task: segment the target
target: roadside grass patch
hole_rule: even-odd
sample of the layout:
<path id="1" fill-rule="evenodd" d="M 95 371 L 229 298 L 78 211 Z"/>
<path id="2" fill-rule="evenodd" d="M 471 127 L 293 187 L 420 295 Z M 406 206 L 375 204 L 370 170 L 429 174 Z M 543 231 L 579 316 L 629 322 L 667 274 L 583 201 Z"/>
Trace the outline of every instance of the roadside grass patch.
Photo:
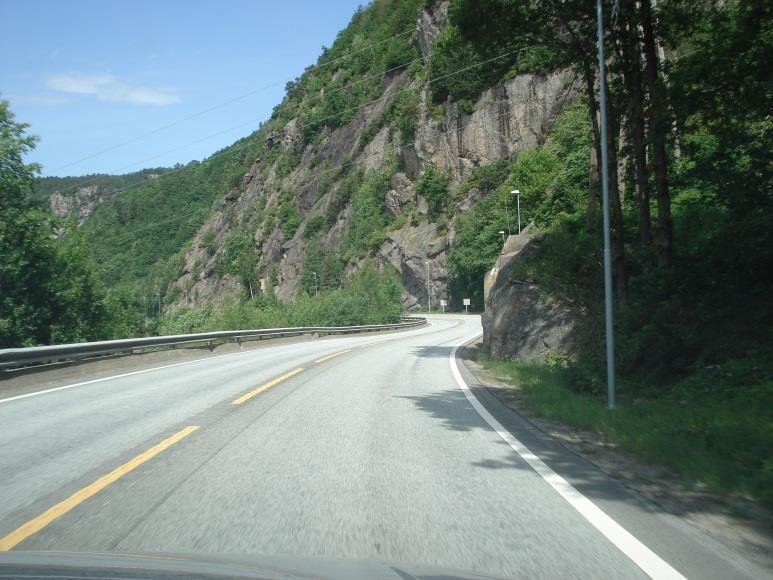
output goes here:
<path id="1" fill-rule="evenodd" d="M 608 410 L 603 397 L 578 393 L 571 389 L 570 369 L 560 366 L 543 365 L 511 359 L 494 361 L 481 352 L 477 360 L 495 375 L 520 388 L 527 406 L 538 416 L 597 433 L 647 462 L 662 466 L 683 479 L 687 488 L 702 484 L 714 492 L 737 493 L 757 500 L 769 507 L 773 506 L 773 357 L 767 352 L 701 369 L 673 385 L 669 395 L 651 399 L 635 399 L 630 396 L 625 382 L 619 385 L 619 400 L 616 410 Z"/>

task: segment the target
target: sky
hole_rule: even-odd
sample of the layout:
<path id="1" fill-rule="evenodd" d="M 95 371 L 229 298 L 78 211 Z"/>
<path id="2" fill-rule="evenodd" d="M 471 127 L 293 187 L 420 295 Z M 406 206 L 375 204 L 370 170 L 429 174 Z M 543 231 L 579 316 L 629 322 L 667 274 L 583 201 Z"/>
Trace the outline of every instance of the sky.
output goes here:
<path id="1" fill-rule="evenodd" d="M 80 0 L 0 0 L 0 99 L 8 100 L 17 121 L 31 124 L 28 132 L 41 138 L 36 148 L 25 160 L 42 164 L 42 175 L 82 175 L 94 173 L 126 173 L 148 167 L 168 166 L 202 159 L 255 130 L 282 99 L 286 82 L 299 76 L 307 66 L 314 64 L 323 46 L 330 46 L 364 0 L 140 0 L 122 1 Z"/>

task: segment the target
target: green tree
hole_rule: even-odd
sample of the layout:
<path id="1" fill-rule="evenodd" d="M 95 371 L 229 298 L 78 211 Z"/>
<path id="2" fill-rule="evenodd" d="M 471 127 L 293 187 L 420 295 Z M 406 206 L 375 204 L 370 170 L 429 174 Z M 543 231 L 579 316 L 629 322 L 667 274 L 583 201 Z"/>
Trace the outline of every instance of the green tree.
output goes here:
<path id="1" fill-rule="evenodd" d="M 103 338 L 107 337 L 109 318 L 103 286 L 89 254 L 85 240 L 72 226 L 70 233 L 58 240 L 54 237 L 55 220 L 53 216 L 31 206 L 29 201 L 39 166 L 24 163 L 23 157 L 33 149 L 37 139 L 26 134 L 29 125 L 17 122 L 6 101 L 0 101 L 0 347 L 14 347 Z"/>
<path id="2" fill-rule="evenodd" d="M 28 124 L 15 122 L 15 116 L 10 110 L 8 101 L 0 100 L 0 209 L 4 211 L 29 207 L 28 198 L 33 188 L 40 166 L 34 163 L 26 164 L 23 160 L 24 156 L 33 150 L 38 140 L 37 136 L 27 135 Z"/>

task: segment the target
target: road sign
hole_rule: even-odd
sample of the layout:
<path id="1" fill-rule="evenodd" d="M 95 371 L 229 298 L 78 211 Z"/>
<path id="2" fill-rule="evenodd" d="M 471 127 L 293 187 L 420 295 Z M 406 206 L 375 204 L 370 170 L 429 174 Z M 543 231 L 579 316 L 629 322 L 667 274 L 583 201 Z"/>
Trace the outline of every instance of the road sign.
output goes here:
<path id="1" fill-rule="evenodd" d="M 465 312 L 467 312 L 469 307 L 471 303 L 471 300 L 468 298 L 464 298 L 463 300 L 463 304 L 465 307 Z"/>
<path id="2" fill-rule="evenodd" d="M 446 305 L 447 305 L 447 301 L 445 299 L 441 299 L 440 302 L 441 308 L 443 313 Z"/>

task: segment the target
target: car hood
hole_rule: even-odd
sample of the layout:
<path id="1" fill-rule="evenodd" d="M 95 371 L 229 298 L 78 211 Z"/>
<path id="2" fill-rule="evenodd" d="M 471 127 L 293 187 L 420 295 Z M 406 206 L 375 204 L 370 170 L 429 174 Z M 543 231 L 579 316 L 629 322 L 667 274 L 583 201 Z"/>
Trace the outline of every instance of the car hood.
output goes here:
<path id="1" fill-rule="evenodd" d="M 258 556 L 251 555 L 133 554 L 98 553 L 44 552 L 0 552 L 0 578 L 31 578 L 35 577 L 79 579 L 86 578 L 92 580 L 101 578 L 146 580 L 151 579 L 175 580 L 184 578 L 215 579 L 227 578 L 348 579 L 408 580 L 413 579 L 490 579 L 495 577 L 451 569 L 374 560 L 356 560 L 284 555 Z"/>

